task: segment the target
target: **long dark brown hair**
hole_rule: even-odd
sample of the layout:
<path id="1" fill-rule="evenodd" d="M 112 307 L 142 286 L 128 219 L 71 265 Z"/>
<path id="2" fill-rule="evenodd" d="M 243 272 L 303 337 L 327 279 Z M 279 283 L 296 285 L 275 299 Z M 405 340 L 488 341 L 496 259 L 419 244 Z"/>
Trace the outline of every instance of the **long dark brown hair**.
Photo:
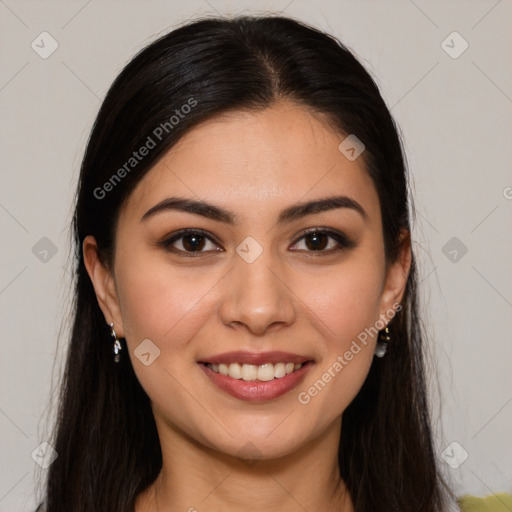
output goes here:
<path id="1" fill-rule="evenodd" d="M 59 384 L 60 398 L 52 444 L 59 455 L 48 470 L 43 498 L 47 512 L 133 511 L 135 497 L 156 479 L 162 465 L 161 450 L 149 399 L 139 384 L 128 357 L 115 364 L 112 355 L 112 340 L 84 265 L 82 243 L 87 234 L 95 237 L 103 264 L 112 266 L 118 215 L 121 205 L 144 175 L 186 133 L 207 119 L 228 111 L 265 109 L 284 97 L 325 116 L 340 134 L 355 134 L 365 144 L 364 164 L 377 190 L 381 208 L 386 260 L 392 263 L 398 255 L 400 229 L 410 230 L 411 203 L 404 155 L 398 131 L 373 79 L 348 49 L 339 40 L 301 22 L 281 16 L 244 16 L 233 18 L 204 18 L 188 23 L 156 40 L 135 56 L 121 72 L 109 90 L 97 116 L 82 163 L 73 222 L 74 281 L 73 322 L 66 365 Z M 338 458 L 341 478 L 345 481 L 357 512 L 429 512 L 446 510 L 448 499 L 453 497 L 441 475 L 434 451 L 426 386 L 421 323 L 418 314 L 417 268 L 414 254 L 400 313 L 392 320 L 392 343 L 384 359 L 374 359 L 368 377 L 355 399 L 344 412 Z M 149 154 L 128 169 L 126 164 L 133 152 L 145 144 L 150 135 L 156 144 Z"/>

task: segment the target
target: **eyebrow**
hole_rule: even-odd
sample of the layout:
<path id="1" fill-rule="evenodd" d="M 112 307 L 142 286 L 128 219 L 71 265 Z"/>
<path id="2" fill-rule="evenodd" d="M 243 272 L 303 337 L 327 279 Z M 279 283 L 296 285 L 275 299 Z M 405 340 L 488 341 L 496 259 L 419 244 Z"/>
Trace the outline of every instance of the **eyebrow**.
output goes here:
<path id="1" fill-rule="evenodd" d="M 163 200 L 151 208 L 142 216 L 141 221 L 145 221 L 156 214 L 172 210 L 176 210 L 199 215 L 212 220 L 234 225 L 239 223 L 239 219 L 237 215 L 221 207 L 202 201 L 186 198 L 170 197 Z M 308 215 L 341 208 L 346 208 L 351 209 L 357 212 L 366 220 L 368 216 L 364 209 L 358 202 L 351 198 L 346 196 L 332 196 L 303 203 L 295 204 L 281 211 L 278 218 L 277 224 L 281 224 L 293 221 Z"/>

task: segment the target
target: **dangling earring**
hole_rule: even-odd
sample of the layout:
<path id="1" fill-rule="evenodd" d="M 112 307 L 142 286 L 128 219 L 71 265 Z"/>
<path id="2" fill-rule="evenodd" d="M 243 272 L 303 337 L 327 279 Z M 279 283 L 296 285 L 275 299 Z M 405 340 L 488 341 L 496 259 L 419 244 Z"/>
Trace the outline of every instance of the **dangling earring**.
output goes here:
<path id="1" fill-rule="evenodd" d="M 114 339 L 113 351 L 114 355 L 114 359 L 115 363 L 119 363 L 120 359 L 120 352 L 122 349 L 122 347 L 114 329 L 114 325 L 113 321 L 110 325 L 111 331 L 111 335 Z"/>
<path id="2" fill-rule="evenodd" d="M 375 356 L 381 358 L 385 355 L 387 349 L 387 345 L 391 340 L 389 329 L 387 323 L 386 326 L 383 330 L 379 331 L 378 339 L 375 351 Z"/>

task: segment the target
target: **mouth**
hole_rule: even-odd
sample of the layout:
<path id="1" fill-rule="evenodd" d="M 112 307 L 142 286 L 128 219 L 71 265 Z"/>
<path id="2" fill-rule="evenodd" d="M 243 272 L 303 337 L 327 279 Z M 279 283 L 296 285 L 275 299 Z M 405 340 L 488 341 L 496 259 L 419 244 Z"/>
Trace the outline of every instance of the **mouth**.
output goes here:
<path id="1" fill-rule="evenodd" d="M 275 364 L 267 363 L 260 365 L 233 363 L 228 364 L 224 363 L 219 364 L 205 363 L 206 366 L 216 373 L 229 377 L 233 379 L 242 380 L 248 382 L 254 381 L 267 382 L 275 379 L 279 379 L 297 371 L 306 363 L 279 362 Z"/>
<path id="2" fill-rule="evenodd" d="M 241 352 L 231 353 L 212 357 L 197 363 L 215 386 L 221 390 L 238 399 L 249 401 L 265 401 L 277 398 L 289 392 L 301 382 L 311 367 L 315 364 L 314 360 L 293 354 L 281 352 L 275 352 L 263 354 L 253 354 Z"/>

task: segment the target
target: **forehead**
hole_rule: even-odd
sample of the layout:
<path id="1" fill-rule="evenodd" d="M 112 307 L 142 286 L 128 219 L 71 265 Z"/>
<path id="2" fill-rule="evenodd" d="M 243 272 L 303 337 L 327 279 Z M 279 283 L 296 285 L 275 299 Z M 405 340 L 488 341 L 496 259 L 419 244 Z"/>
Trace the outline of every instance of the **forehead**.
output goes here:
<path id="1" fill-rule="evenodd" d="M 123 206 L 121 216 L 138 219 L 155 204 L 170 196 L 206 199 L 240 213 L 237 217 L 248 219 L 264 212 L 277 211 L 294 202 L 304 201 L 338 193 L 349 196 L 362 204 L 370 217 L 378 207 L 378 196 L 361 157 L 351 162 L 337 148 L 346 135 L 334 130 L 323 117 L 291 102 L 282 101 L 264 110 L 247 112 L 233 112 L 220 115 L 194 127 L 142 178 Z"/>

